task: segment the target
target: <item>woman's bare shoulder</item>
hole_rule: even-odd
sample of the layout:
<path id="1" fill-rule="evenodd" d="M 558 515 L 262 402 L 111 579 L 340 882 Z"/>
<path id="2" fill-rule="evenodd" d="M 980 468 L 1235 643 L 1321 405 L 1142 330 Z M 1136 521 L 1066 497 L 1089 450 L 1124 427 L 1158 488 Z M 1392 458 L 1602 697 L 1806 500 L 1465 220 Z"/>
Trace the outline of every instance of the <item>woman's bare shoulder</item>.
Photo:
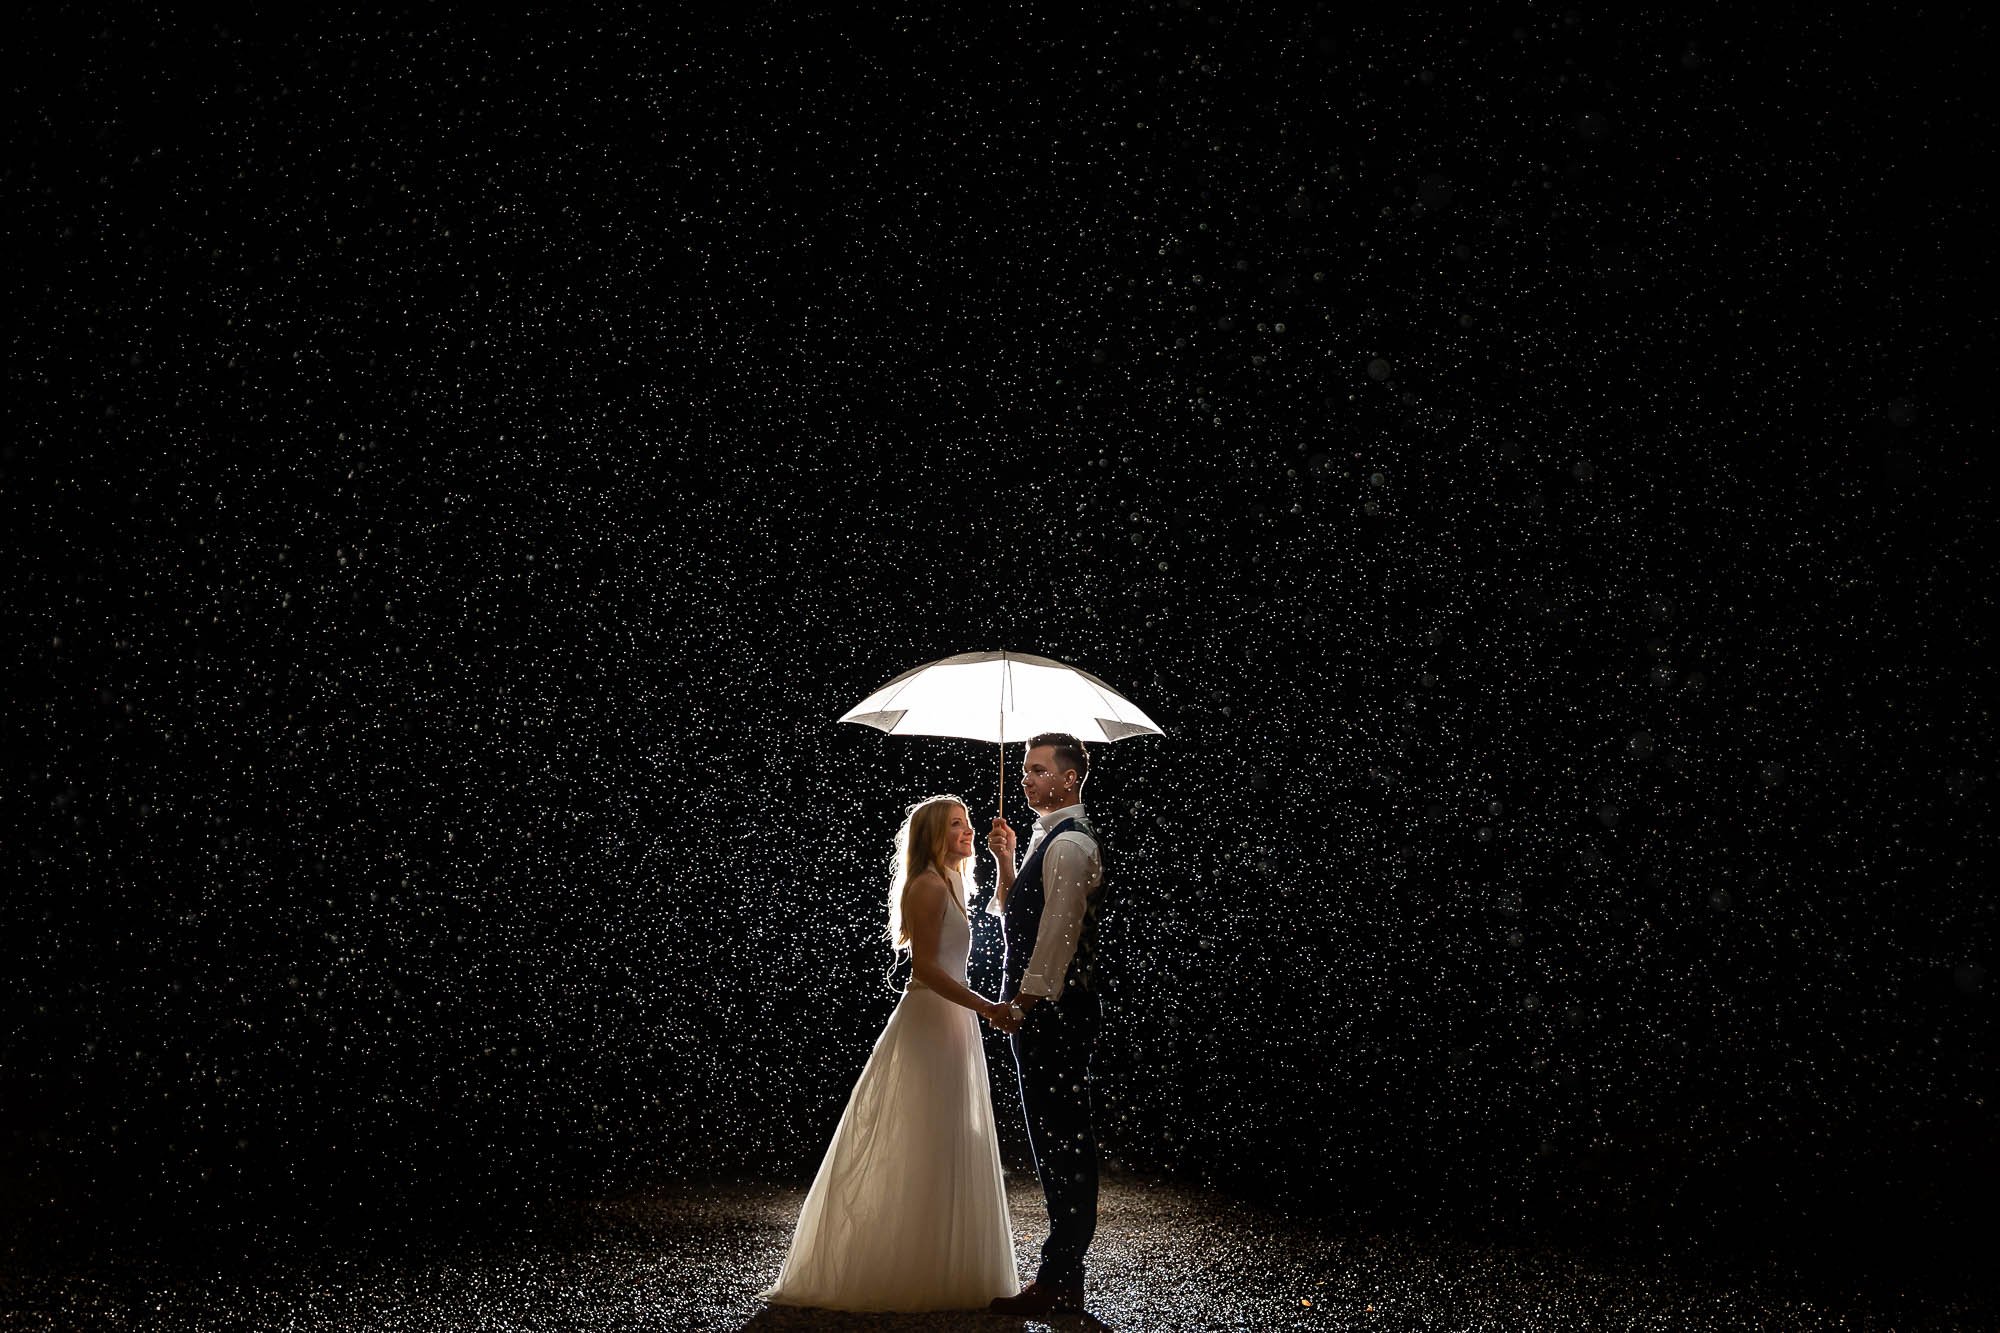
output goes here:
<path id="1" fill-rule="evenodd" d="M 906 887 L 906 894 L 941 895 L 947 890 L 946 881 L 939 872 L 931 868 L 926 868 L 911 876 Z"/>

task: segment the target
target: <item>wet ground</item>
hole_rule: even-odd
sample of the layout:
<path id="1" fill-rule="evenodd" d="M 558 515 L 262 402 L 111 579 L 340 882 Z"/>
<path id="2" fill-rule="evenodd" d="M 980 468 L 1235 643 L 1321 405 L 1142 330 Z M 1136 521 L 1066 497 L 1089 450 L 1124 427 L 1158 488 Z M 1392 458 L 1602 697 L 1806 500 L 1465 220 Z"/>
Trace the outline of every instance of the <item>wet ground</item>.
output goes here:
<path id="1" fill-rule="evenodd" d="M 1808 1295 L 1775 1280 L 1723 1281 L 1657 1264 L 1615 1262 L 1570 1251 L 1357 1230 L 1298 1220 L 1182 1185 L 1117 1175 L 1106 1179 L 1088 1289 L 1090 1314 L 1040 1322 L 986 1315 L 867 1316 L 765 1308 L 753 1296 L 777 1272 L 804 1189 L 754 1184 L 688 1187 L 565 1206 L 537 1231 L 505 1241 L 442 1246 L 412 1241 L 370 1251 L 329 1249 L 265 1268 L 257 1277 L 160 1262 L 56 1259 L 18 1240 L 0 1265 L 0 1330 L 408 1330 L 725 1330 L 1290 1329 L 1888 1329 L 1997 1327 L 1995 1313 L 1903 1293 Z M 1041 1198 L 1032 1177 L 1009 1174 L 1021 1261 L 1030 1264 L 1040 1239 Z"/>

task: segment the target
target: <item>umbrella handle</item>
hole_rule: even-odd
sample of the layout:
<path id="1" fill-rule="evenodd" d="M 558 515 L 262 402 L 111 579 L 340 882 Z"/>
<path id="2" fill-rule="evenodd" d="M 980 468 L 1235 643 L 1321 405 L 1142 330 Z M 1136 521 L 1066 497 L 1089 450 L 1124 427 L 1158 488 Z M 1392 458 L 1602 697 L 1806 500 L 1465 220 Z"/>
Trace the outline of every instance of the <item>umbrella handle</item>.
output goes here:
<path id="1" fill-rule="evenodd" d="M 999 784 L 997 796 L 997 806 L 999 817 L 1004 821 L 1005 761 L 1005 695 L 1008 673 L 1007 651 L 1003 648 L 1001 652 L 1001 671 L 997 734 L 999 741 Z"/>

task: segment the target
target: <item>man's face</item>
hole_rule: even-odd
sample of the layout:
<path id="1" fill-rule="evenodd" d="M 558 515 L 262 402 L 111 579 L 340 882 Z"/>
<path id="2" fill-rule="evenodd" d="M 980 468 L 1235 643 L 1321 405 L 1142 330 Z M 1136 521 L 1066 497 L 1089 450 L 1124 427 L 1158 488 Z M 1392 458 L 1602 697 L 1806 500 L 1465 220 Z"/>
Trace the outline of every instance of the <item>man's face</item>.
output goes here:
<path id="1" fill-rule="evenodd" d="M 1075 769 L 1058 770 L 1054 747 L 1045 745 L 1031 748 L 1024 757 L 1023 788 L 1030 806 L 1038 811 L 1055 810 L 1076 802 Z"/>

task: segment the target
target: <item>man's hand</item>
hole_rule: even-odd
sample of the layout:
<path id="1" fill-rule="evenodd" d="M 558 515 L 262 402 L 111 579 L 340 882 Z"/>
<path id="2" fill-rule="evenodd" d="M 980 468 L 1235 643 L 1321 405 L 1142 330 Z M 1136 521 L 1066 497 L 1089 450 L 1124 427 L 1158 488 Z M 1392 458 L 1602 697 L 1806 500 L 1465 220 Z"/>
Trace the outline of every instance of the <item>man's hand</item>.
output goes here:
<path id="1" fill-rule="evenodd" d="M 1022 1021 L 1015 1019 L 1004 1004 L 998 1004 L 986 1016 L 990 1024 L 997 1030 L 1010 1035 L 1019 1030 Z"/>
<path id="2" fill-rule="evenodd" d="M 997 860 L 1002 860 L 1010 871 L 1013 867 L 1017 843 L 1016 834 L 1002 816 L 995 816 L 987 839 L 989 848 Z"/>

